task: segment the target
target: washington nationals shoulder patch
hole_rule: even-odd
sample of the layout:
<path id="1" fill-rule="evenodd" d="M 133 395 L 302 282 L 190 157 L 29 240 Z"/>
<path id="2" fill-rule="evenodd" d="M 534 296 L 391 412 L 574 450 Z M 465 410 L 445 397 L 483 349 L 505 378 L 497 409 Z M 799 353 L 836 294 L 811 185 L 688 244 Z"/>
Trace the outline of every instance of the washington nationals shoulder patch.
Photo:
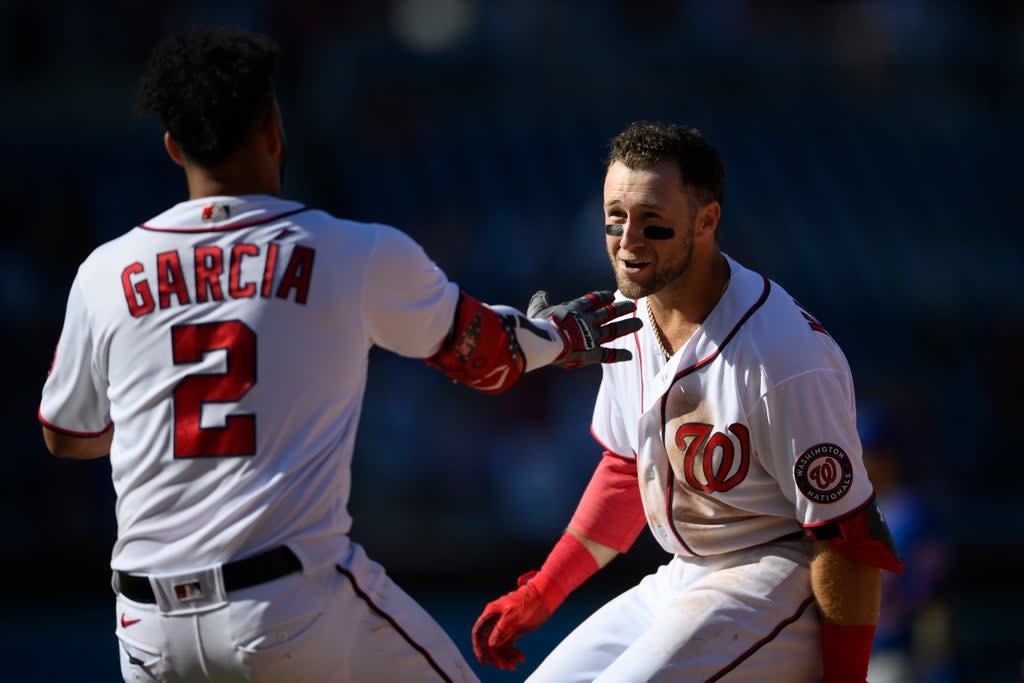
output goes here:
<path id="1" fill-rule="evenodd" d="M 806 498 L 816 503 L 833 503 L 844 497 L 851 488 L 853 480 L 853 467 L 848 456 L 844 450 L 835 444 L 823 443 L 809 448 L 797 458 L 794 468 L 794 476 L 797 486 Z"/>

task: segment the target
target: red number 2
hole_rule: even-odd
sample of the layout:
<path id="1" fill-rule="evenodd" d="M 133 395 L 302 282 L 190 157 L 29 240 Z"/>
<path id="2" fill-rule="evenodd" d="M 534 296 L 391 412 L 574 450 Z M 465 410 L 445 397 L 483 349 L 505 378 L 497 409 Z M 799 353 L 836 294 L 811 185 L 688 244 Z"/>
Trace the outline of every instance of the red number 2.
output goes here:
<path id="1" fill-rule="evenodd" d="M 190 325 L 175 326 L 172 330 L 173 361 L 176 365 L 199 362 L 206 352 L 224 349 L 226 354 L 226 371 L 222 373 L 196 373 L 185 377 L 174 390 L 174 454 L 175 458 L 198 457 L 246 456 L 255 454 L 256 419 L 253 414 L 227 415 L 224 427 L 202 427 L 200 423 L 203 403 L 239 401 L 256 382 L 256 334 L 240 320 Z"/>

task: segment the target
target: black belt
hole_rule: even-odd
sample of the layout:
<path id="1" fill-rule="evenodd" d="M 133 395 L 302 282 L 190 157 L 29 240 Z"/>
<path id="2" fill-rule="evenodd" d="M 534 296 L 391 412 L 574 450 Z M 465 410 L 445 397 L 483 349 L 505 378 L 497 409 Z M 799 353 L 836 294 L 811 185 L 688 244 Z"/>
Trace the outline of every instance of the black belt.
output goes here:
<path id="1" fill-rule="evenodd" d="M 225 563 L 222 567 L 222 572 L 225 590 L 229 592 L 242 589 L 263 583 L 300 571 L 303 567 L 297 556 L 287 546 L 281 546 L 253 556 Z M 157 603 L 148 577 L 116 571 L 117 586 L 120 593 L 131 600 L 142 603 Z"/>

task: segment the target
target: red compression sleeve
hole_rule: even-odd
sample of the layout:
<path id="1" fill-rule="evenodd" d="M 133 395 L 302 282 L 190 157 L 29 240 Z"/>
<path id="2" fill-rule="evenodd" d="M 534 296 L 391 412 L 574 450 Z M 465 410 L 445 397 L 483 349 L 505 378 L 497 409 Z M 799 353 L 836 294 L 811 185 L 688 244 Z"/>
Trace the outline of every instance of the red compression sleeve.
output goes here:
<path id="1" fill-rule="evenodd" d="M 865 683 L 867 675 L 874 634 L 876 629 L 875 625 L 863 626 L 851 626 L 821 623 L 821 645 L 823 668 L 823 676 L 822 683 Z"/>
<path id="2" fill-rule="evenodd" d="M 631 547 L 647 523 L 638 484 L 636 459 L 625 458 L 610 451 L 605 451 L 584 493 L 568 526 L 586 538 L 624 553 Z"/>
<path id="3" fill-rule="evenodd" d="M 552 549 L 540 570 L 523 575 L 519 581 L 520 585 L 528 583 L 536 589 L 549 611 L 554 612 L 570 593 L 577 588 L 600 568 L 594 556 L 571 534 L 565 533 Z"/>

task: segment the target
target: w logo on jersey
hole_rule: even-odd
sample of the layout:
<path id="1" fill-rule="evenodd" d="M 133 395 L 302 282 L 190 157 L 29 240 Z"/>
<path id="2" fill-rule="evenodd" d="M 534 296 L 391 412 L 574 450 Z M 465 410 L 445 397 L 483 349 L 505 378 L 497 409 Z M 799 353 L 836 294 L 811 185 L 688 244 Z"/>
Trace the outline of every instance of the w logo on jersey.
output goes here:
<path id="1" fill-rule="evenodd" d="M 674 442 L 683 454 L 683 474 L 687 484 L 691 487 L 706 493 L 723 492 L 730 490 L 746 478 L 749 468 L 750 459 L 749 430 L 745 425 L 734 423 L 728 427 L 729 434 L 714 430 L 714 425 L 703 423 L 685 423 L 676 430 Z"/>

